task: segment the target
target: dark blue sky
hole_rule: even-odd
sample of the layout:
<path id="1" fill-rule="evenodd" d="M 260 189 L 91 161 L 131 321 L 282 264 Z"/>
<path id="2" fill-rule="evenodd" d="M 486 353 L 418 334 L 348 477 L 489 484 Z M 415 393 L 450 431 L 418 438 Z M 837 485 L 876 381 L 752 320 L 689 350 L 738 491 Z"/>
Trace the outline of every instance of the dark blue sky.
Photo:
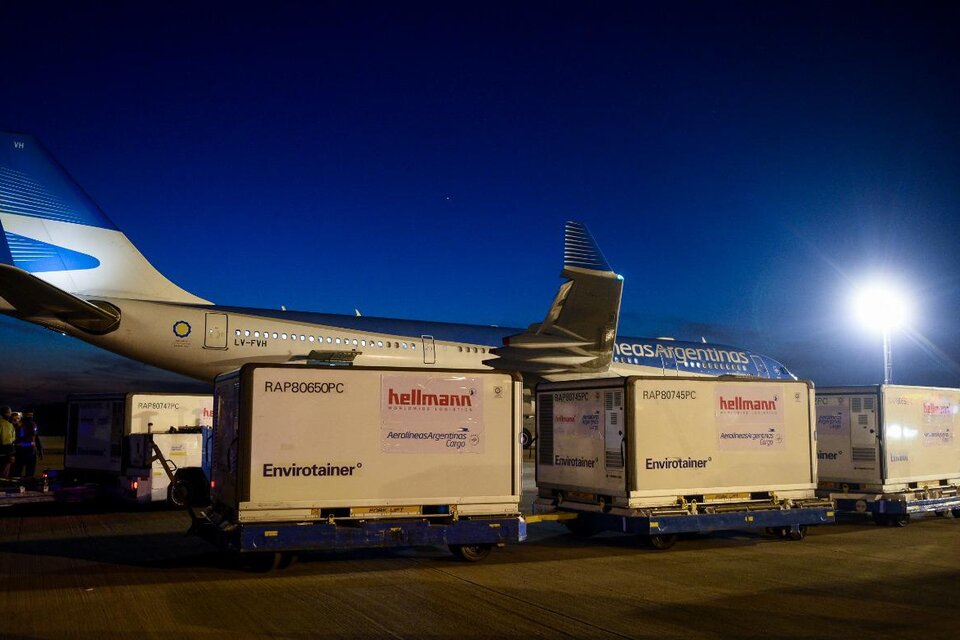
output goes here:
<path id="1" fill-rule="evenodd" d="M 906 383 L 960 386 L 960 257 L 960 145 L 960 9 L 949 3 L 523 3 L 262 3 L 248 10 L 235 3 L 56 3 L 12 1 L 0 5 L 0 128 L 34 133 L 50 149 L 157 268 L 184 288 L 218 303 L 413 318 L 521 326 L 542 319 L 559 279 L 563 220 L 586 221 L 612 265 L 626 277 L 621 333 L 723 341 L 770 354 L 819 385 L 876 382 L 882 374 L 879 340 L 850 322 L 847 301 L 855 283 L 877 270 L 898 274 L 917 302 L 916 318 L 908 334 L 894 335 L 894 378 Z M 2 319 L 0 345 L 9 366 L 0 382 L 16 396 L 25 377 L 57 390 L 99 377 L 119 386 L 132 375 L 154 386 L 176 380 L 39 329 Z"/>

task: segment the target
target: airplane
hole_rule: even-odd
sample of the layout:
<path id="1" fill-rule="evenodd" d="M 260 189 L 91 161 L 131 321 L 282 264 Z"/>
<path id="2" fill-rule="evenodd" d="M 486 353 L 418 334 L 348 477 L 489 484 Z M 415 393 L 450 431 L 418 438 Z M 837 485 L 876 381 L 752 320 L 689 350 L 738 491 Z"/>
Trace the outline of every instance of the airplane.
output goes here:
<path id="1" fill-rule="evenodd" d="M 576 221 L 565 224 L 563 281 L 543 322 L 517 328 L 238 307 L 216 305 L 182 289 L 159 273 L 33 136 L 0 131 L 0 311 L 141 362 L 206 381 L 248 362 L 317 362 L 392 367 L 519 370 L 531 379 L 558 379 L 610 373 L 614 375 L 707 376 L 733 375 L 794 380 L 787 367 L 767 356 L 731 346 L 653 338 L 617 337 L 623 279 L 611 269 L 586 227 Z"/>

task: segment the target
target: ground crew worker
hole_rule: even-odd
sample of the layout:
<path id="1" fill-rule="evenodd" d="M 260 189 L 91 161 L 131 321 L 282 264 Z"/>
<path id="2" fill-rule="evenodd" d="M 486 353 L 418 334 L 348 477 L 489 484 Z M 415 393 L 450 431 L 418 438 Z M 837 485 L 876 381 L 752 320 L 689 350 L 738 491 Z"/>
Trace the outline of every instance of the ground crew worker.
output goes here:
<path id="1" fill-rule="evenodd" d="M 33 411 L 25 411 L 17 429 L 15 474 L 24 477 L 33 477 L 36 469 L 37 460 L 43 458 L 42 444 L 39 435 L 39 427 L 34 418 Z"/>
<path id="2" fill-rule="evenodd" d="M 0 409 L 0 478 L 10 478 L 13 464 L 15 460 L 15 452 L 16 430 L 11 420 L 12 412 L 9 406 L 2 406 Z"/>

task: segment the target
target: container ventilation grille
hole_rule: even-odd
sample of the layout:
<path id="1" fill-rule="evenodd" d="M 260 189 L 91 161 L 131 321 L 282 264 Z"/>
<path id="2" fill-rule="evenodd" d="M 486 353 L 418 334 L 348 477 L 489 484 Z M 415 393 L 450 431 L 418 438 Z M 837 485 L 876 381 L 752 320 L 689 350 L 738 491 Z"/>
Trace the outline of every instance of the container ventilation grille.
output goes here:
<path id="1" fill-rule="evenodd" d="M 539 394 L 539 400 L 537 408 L 538 440 L 539 463 L 543 465 L 553 465 L 553 443 L 554 439 L 553 426 L 553 395 L 550 393 Z"/>
<path id="2" fill-rule="evenodd" d="M 862 411 L 862 399 L 859 397 L 853 397 L 851 400 L 851 412 L 858 413 Z"/>
<path id="3" fill-rule="evenodd" d="M 863 426 L 868 426 L 869 422 L 869 419 L 867 414 L 862 414 L 858 415 L 858 425 Z"/>
<path id="4" fill-rule="evenodd" d="M 863 409 L 866 411 L 873 411 L 875 408 L 875 399 L 872 397 L 863 398 Z"/>
<path id="5" fill-rule="evenodd" d="M 622 408 L 622 404 L 623 392 L 618 390 L 616 391 L 604 391 L 604 408 L 609 411 Z"/>
<path id="6" fill-rule="evenodd" d="M 875 462 L 876 451 L 875 448 L 869 447 L 852 447 L 852 460 L 859 462 Z"/>
<path id="7" fill-rule="evenodd" d="M 605 465 L 606 469 L 623 469 L 623 456 L 619 450 L 605 450 Z"/>
<path id="8" fill-rule="evenodd" d="M 623 457 L 619 437 L 619 421 L 622 405 L 622 391 L 605 391 L 604 396 L 605 414 L 606 418 L 605 423 L 605 468 L 609 471 L 622 470 L 624 465 Z"/>

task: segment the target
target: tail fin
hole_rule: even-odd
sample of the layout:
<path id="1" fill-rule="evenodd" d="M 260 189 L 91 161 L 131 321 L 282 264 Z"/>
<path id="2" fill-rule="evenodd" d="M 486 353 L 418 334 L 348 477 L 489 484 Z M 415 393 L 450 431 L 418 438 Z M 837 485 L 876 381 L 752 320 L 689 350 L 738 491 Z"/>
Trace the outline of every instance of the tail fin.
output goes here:
<path id="1" fill-rule="evenodd" d="M 496 368 L 514 369 L 535 373 L 583 373 L 605 371 L 611 364 L 618 321 L 623 281 L 611 268 L 587 229 L 581 222 L 567 222 L 565 232 L 563 277 L 568 278 L 560 287 L 544 321 L 530 326 L 525 332 L 504 339 L 504 347 L 492 350 L 498 358 L 484 362 Z"/>
<path id="2" fill-rule="evenodd" d="M 0 262 L 15 266 L 67 292 L 84 296 L 100 296 L 202 304 L 206 301 L 183 290 L 160 274 L 46 150 L 31 136 L 0 131 L 0 229 Z"/>

